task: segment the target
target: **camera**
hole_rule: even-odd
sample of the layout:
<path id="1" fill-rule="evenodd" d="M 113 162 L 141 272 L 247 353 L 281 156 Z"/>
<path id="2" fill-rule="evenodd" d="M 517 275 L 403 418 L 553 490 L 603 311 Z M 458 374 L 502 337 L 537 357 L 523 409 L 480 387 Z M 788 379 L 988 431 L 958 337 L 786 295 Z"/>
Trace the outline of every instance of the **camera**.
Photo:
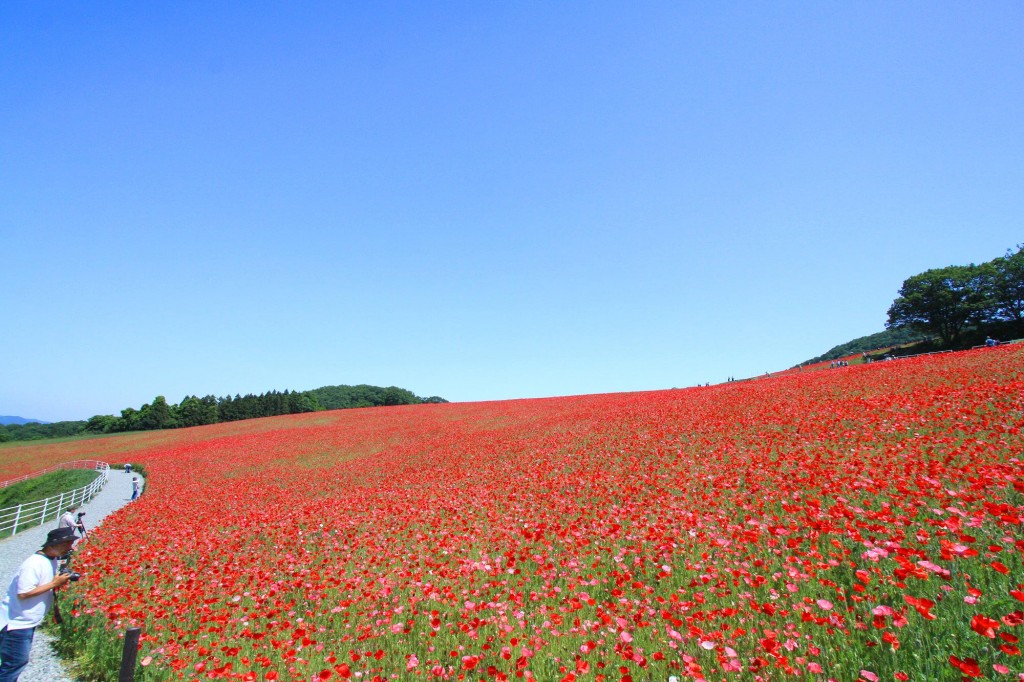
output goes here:
<path id="1" fill-rule="evenodd" d="M 69 582 L 76 582 L 82 578 L 81 574 L 75 571 L 70 568 L 71 561 L 75 550 L 71 550 L 57 558 L 59 562 L 58 575 L 69 575 Z"/>

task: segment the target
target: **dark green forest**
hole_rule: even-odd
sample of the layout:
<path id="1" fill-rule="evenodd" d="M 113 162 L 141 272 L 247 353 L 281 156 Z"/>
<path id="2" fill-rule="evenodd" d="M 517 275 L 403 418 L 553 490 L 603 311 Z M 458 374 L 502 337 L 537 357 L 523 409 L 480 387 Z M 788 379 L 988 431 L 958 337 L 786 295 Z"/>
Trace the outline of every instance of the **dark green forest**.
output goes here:
<path id="1" fill-rule="evenodd" d="M 258 395 L 254 394 L 217 397 L 210 395 L 200 398 L 194 395 L 187 396 L 177 404 L 169 404 L 163 395 L 137 409 L 132 407 L 121 410 L 120 416 L 108 415 L 95 415 L 87 421 L 71 421 L 42 424 L 35 423 L 0 426 L 0 442 L 76 436 L 86 434 L 102 434 L 196 426 L 255 418 L 337 409 L 448 402 L 439 396 L 422 398 L 407 390 L 397 387 L 382 387 L 367 385 L 335 385 L 302 392 L 284 391 L 272 391 Z"/>

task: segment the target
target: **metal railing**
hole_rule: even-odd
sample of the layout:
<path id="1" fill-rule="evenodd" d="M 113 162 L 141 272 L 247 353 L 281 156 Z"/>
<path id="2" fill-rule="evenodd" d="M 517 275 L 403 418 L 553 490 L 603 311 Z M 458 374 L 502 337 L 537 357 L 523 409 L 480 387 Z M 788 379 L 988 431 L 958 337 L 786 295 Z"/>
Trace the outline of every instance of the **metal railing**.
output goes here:
<path id="1" fill-rule="evenodd" d="M 5 488 L 16 483 L 38 477 L 54 471 L 68 469 L 92 469 L 99 470 L 103 467 L 110 468 L 107 463 L 94 460 L 75 460 L 54 465 L 45 469 L 4 481 L 0 481 L 0 489 Z"/>
<path id="2" fill-rule="evenodd" d="M 77 506 L 92 499 L 107 481 L 109 476 L 109 463 L 91 460 L 80 460 L 54 466 L 44 470 L 6 482 L 2 487 L 61 469 L 92 469 L 99 472 L 97 478 L 86 486 L 41 500 L 22 504 L 0 510 L 0 538 L 16 534 L 19 528 L 25 528 L 38 525 L 52 519 L 57 519 L 66 508 L 73 505 Z"/>
<path id="3" fill-rule="evenodd" d="M 869 360 L 866 364 L 907 359 L 925 356 L 971 351 L 988 348 L 1001 347 L 1024 342 L 1023 338 L 1010 341 L 1000 341 L 994 346 L 990 346 L 986 344 L 975 345 L 968 349 L 952 349 L 932 351 L 906 355 L 897 355 L 887 356 L 880 360 Z M 770 373 L 771 376 L 799 371 L 810 370 L 813 368 L 824 369 L 824 363 L 829 361 L 821 361 L 810 365 L 799 365 L 789 369 Z M 855 353 L 845 357 L 855 357 Z"/>
<path id="4" fill-rule="evenodd" d="M 988 348 L 995 348 L 1020 343 L 1022 340 L 1015 340 L 1011 341 L 1005 341 L 999 342 L 995 345 L 991 346 L 984 344 L 975 345 L 969 348 L 959 349 L 950 349 L 925 352 L 907 355 L 891 356 L 887 359 L 892 360 L 906 359 L 925 356 L 971 351 Z"/>

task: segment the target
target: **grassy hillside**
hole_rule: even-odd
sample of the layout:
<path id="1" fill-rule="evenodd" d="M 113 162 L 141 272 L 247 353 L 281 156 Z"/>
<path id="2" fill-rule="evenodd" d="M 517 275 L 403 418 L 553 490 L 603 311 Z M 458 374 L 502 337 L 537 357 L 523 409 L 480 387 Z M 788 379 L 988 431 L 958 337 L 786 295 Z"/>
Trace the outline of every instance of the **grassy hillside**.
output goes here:
<path id="1" fill-rule="evenodd" d="M 4 488 L 0 488 L 0 508 L 4 508 L 45 499 L 63 492 L 69 492 L 88 485 L 100 475 L 97 471 L 90 469 L 70 469 L 55 471 L 14 484 Z"/>
<path id="2" fill-rule="evenodd" d="M 803 365 L 814 364 L 872 351 L 880 349 L 906 345 L 924 340 L 920 334 L 906 329 L 894 329 L 884 331 L 855 339 L 833 347 L 825 353 L 800 364 Z"/>

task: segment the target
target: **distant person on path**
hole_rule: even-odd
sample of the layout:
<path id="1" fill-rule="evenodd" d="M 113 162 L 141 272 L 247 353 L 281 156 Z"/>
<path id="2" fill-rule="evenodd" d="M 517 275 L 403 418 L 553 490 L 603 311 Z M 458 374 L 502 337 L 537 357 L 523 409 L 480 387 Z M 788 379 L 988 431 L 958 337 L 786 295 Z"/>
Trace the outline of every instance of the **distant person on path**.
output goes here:
<path id="1" fill-rule="evenodd" d="M 130 474 L 132 470 L 132 466 L 129 462 L 124 465 L 124 470 L 126 474 Z"/>
<path id="2" fill-rule="evenodd" d="M 137 477 L 133 477 L 132 482 L 132 493 L 131 500 L 133 501 L 137 499 L 140 493 L 141 486 Z"/>
<path id="3" fill-rule="evenodd" d="M 73 505 L 68 507 L 64 514 L 59 518 L 58 528 L 68 528 L 77 529 L 77 521 L 75 517 L 75 511 L 79 508 L 75 505 Z"/>
<path id="4" fill-rule="evenodd" d="M 83 539 L 87 534 L 82 519 L 86 512 L 81 512 L 75 513 L 78 507 L 72 504 L 60 518 L 58 528 L 69 528 L 80 533 Z"/>
<path id="5" fill-rule="evenodd" d="M 78 512 L 76 515 L 75 528 L 80 534 L 83 539 L 87 536 L 87 532 L 82 518 L 85 514 L 85 512 Z"/>
<path id="6" fill-rule="evenodd" d="M 48 610 L 53 606 L 54 592 L 70 580 L 70 576 L 58 574 L 58 558 L 71 550 L 76 539 L 73 528 L 62 527 L 50 531 L 42 549 L 26 559 L 12 578 L 8 588 L 0 603 L 0 682 L 15 682 L 28 663 L 30 651 L 36 628 L 41 625 Z"/>
<path id="7" fill-rule="evenodd" d="M 990 337 L 987 337 L 985 343 L 986 347 L 995 347 L 999 345 L 999 341 Z"/>

